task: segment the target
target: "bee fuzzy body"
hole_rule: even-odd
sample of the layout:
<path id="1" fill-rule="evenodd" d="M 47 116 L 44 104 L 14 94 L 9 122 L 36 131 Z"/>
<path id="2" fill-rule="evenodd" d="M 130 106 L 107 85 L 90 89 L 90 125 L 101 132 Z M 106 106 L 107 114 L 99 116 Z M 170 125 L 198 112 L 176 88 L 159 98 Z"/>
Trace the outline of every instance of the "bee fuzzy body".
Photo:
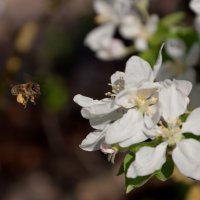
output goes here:
<path id="1" fill-rule="evenodd" d="M 12 87 L 11 90 L 11 94 L 15 96 L 17 96 L 17 102 L 21 104 L 25 107 L 26 107 L 28 101 L 30 101 L 35 104 L 35 99 L 39 97 L 41 93 L 40 92 L 40 85 L 37 83 L 30 82 L 23 84 L 19 84 Z"/>

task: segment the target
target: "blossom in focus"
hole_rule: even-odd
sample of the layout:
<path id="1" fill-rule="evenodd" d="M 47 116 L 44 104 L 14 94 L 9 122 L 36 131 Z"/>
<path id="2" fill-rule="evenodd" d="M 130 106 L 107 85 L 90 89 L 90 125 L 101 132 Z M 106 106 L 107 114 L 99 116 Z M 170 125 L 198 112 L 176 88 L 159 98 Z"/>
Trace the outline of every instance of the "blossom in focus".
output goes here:
<path id="1" fill-rule="evenodd" d="M 105 94 L 109 97 L 101 100 L 94 100 L 79 94 L 74 97 L 74 101 L 82 107 L 81 113 L 84 118 L 89 119 L 91 126 L 96 130 L 88 135 L 80 146 L 85 150 L 95 150 L 100 149 L 101 144 L 112 145 L 117 143 L 121 146 L 126 147 L 132 144 L 146 140 L 147 138 L 143 131 L 146 126 L 151 126 L 159 120 L 160 116 L 158 101 L 158 90 L 159 84 L 154 82 L 155 78 L 162 63 L 162 58 L 161 54 L 162 46 L 160 50 L 158 58 L 153 70 L 149 64 L 144 60 L 136 56 L 131 57 L 127 62 L 125 72 L 116 72 L 111 77 L 111 83 L 112 91 Z"/>
<path id="2" fill-rule="evenodd" d="M 152 70 L 152 69 L 148 62 L 136 56 L 132 56 L 127 62 L 124 77 L 124 89 L 117 94 L 115 98 L 115 103 L 119 106 L 127 110 L 122 117 L 111 124 L 108 129 L 105 139 L 107 144 L 113 144 L 118 143 L 122 147 L 127 147 L 133 144 L 141 142 L 147 139 L 146 135 L 143 133 L 146 127 L 151 126 L 159 121 L 160 115 L 158 100 L 158 93 L 159 83 L 154 82 L 159 69 L 162 63 L 162 57 L 161 55 L 162 47 L 161 47 L 157 61 Z"/>
<path id="3" fill-rule="evenodd" d="M 136 154 L 135 159 L 130 166 L 127 173 L 127 177 L 134 178 L 138 176 L 143 176 L 151 174 L 160 169 L 166 161 L 166 157 L 168 152 L 167 148 L 173 149 L 171 151 L 172 158 L 174 162 L 178 168 L 184 175 L 197 180 L 200 180 L 200 159 L 198 155 L 200 148 L 200 142 L 192 138 L 185 137 L 184 133 L 192 133 L 193 135 L 200 136 L 200 108 L 193 110 L 187 118 L 185 122 L 182 122 L 179 117 L 186 112 L 187 103 L 188 103 L 187 99 L 185 98 L 189 93 L 191 89 L 191 83 L 183 81 L 181 82 L 164 85 L 160 93 L 160 99 L 163 103 L 162 104 L 162 116 L 164 121 L 162 121 L 155 127 L 148 132 L 152 138 L 161 137 L 163 141 L 155 147 L 142 147 Z"/>

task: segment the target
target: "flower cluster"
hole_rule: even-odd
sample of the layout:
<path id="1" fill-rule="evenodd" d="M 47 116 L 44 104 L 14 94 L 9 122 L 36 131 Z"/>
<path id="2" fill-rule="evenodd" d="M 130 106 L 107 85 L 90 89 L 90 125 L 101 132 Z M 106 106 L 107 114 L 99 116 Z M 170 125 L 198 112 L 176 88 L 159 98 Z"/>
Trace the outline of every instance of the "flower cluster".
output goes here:
<path id="1" fill-rule="evenodd" d="M 162 44 L 155 64 L 152 68 L 149 63 L 137 56 L 133 56 L 126 62 L 125 72 L 115 72 L 111 77 L 111 92 L 106 93 L 107 98 L 100 100 L 94 100 L 79 94 L 74 97 L 74 101 L 82 107 L 81 113 L 84 118 L 88 119 L 91 125 L 95 130 L 88 135 L 79 146 L 84 150 L 89 151 L 99 150 L 110 155 L 110 157 L 121 151 L 127 153 L 119 173 L 125 173 L 127 192 L 143 184 L 154 175 L 163 181 L 171 176 L 175 164 L 182 174 L 193 179 L 200 180 L 200 157 L 197 155 L 200 150 L 200 108 L 196 108 L 190 113 L 187 108 L 189 103 L 189 97 L 192 87 L 192 83 L 185 80 L 167 79 L 158 81 L 158 77 L 162 63 L 162 52 L 163 46 Z"/>
<path id="2" fill-rule="evenodd" d="M 95 18 L 96 23 L 100 25 L 93 30 L 86 36 L 85 43 L 89 48 L 95 52 L 98 58 L 105 60 L 119 59 L 126 55 L 134 47 L 138 51 L 145 51 L 148 47 L 148 39 L 156 30 L 159 19 L 157 15 L 149 15 L 147 11 L 148 4 L 148 0 L 94 0 L 94 8 L 97 15 Z M 130 41 L 135 45 L 126 46 L 121 38 L 116 38 L 115 34 L 117 30 L 122 38 Z"/>

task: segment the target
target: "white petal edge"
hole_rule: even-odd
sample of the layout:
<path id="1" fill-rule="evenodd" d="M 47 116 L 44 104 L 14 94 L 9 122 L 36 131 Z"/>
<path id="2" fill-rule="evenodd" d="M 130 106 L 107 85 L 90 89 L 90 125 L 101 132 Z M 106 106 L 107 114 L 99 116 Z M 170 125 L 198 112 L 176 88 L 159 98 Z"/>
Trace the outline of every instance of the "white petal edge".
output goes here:
<path id="1" fill-rule="evenodd" d="M 136 56 L 132 56 L 127 62 L 126 64 L 125 75 L 125 87 L 127 88 L 134 87 L 140 85 L 144 82 L 150 81 L 150 83 L 153 79 L 153 72 L 151 68 L 150 64 L 141 58 Z"/>
<path id="2" fill-rule="evenodd" d="M 82 149 L 86 151 L 94 151 L 99 150 L 101 145 L 104 141 L 104 138 L 106 130 L 102 131 L 96 131 L 89 133 L 86 137 L 81 143 L 81 144 L 78 146 Z"/>
<path id="3" fill-rule="evenodd" d="M 85 39 L 84 44 L 90 48 L 94 51 L 96 51 L 102 48 L 102 46 L 106 46 L 104 45 L 111 42 L 115 29 L 115 25 L 111 23 L 107 23 L 107 24 L 102 25 L 94 29 L 87 35 Z"/>
<path id="4" fill-rule="evenodd" d="M 125 140 L 119 143 L 119 147 L 120 146 L 123 148 L 128 147 L 134 144 L 136 144 L 142 142 L 143 142 L 148 139 L 146 135 L 144 134 L 142 130 L 137 130 L 139 131 L 136 131 L 132 137 Z"/>
<path id="5" fill-rule="evenodd" d="M 142 129 L 143 122 L 143 118 L 141 113 L 140 113 L 134 109 L 130 109 L 127 113 L 123 115 L 123 117 L 116 121 L 112 124 L 109 127 L 106 134 L 105 140 L 107 144 L 113 144 L 121 142 L 126 140 L 127 139 L 132 137 L 137 131 Z"/>
<path id="6" fill-rule="evenodd" d="M 154 64 L 153 68 L 154 80 L 155 80 L 160 69 L 162 64 L 162 51 L 165 44 L 163 43 L 160 48 L 158 55 L 158 57 L 155 64 Z"/>
<path id="7" fill-rule="evenodd" d="M 135 106 L 135 105 L 134 99 L 136 98 L 138 90 L 136 89 L 138 88 L 133 88 L 129 89 L 125 89 L 123 90 L 118 94 L 116 95 L 115 102 L 116 104 L 125 108 L 131 108 Z"/>
<path id="8" fill-rule="evenodd" d="M 192 11 L 193 10 L 196 14 L 200 15 L 200 1 L 198 0 L 191 0 L 189 4 L 189 5 Z"/>
<path id="9" fill-rule="evenodd" d="M 190 132 L 196 135 L 200 135 L 200 107 L 195 109 L 190 113 L 190 114 L 187 119 L 185 123 L 184 122 L 182 126 L 182 130 L 183 134 L 185 132 Z"/>
<path id="10" fill-rule="evenodd" d="M 86 107 L 91 106 L 99 102 L 98 100 L 94 100 L 91 98 L 84 96 L 80 94 L 78 94 L 74 96 L 73 101 L 82 107 Z"/>
<path id="11" fill-rule="evenodd" d="M 111 83 L 114 84 L 119 80 L 124 79 L 124 72 L 118 71 L 115 72 L 115 73 L 111 75 Z"/>
<path id="12" fill-rule="evenodd" d="M 181 91 L 184 95 L 188 96 L 190 93 L 192 89 L 192 83 L 190 81 L 182 80 L 178 80 L 174 79 L 173 81 L 176 85 L 177 89 Z"/>
<path id="13" fill-rule="evenodd" d="M 177 90 L 175 84 L 171 84 L 173 85 L 169 85 L 161 89 L 160 93 L 159 94 L 159 98 L 161 106 L 162 116 L 164 117 L 165 121 L 169 122 L 172 120 L 176 120 L 181 114 L 185 113 L 188 101 L 185 97 L 181 92 Z"/>
<path id="14" fill-rule="evenodd" d="M 178 142 L 176 147 L 172 153 L 172 157 L 174 162 L 182 174 L 184 174 L 184 175 L 197 180 L 200 180 L 200 158 L 199 154 L 200 150 L 200 142 L 197 141 L 193 139 L 185 139 L 179 142 Z"/>
<path id="15" fill-rule="evenodd" d="M 104 115 L 108 114 L 116 110 L 118 107 L 112 100 L 108 99 L 104 99 L 99 101 L 97 100 L 93 101 L 93 105 L 91 102 L 91 105 L 83 108 L 81 111 L 82 116 L 87 119 L 91 119 L 98 116 L 100 117 Z"/>
<path id="16" fill-rule="evenodd" d="M 94 9 L 96 12 L 96 13 L 105 17 L 108 19 L 110 19 L 112 14 L 112 8 L 110 4 L 106 1 L 99 0 L 95 0 L 94 3 Z"/>

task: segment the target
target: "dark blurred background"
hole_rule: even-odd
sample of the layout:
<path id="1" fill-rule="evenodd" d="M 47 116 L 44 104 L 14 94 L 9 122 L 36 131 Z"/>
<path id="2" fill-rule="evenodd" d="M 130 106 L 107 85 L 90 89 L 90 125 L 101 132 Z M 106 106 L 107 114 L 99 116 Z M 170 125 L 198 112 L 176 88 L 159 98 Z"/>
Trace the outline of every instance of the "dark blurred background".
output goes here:
<path id="1" fill-rule="evenodd" d="M 183 200 L 200 200 L 200 187 L 189 180 L 183 179 L 176 171 L 173 179 L 163 182 L 152 180 L 144 186 L 135 190 L 129 194 L 125 194 L 123 176 L 116 176 L 123 155 L 117 156 L 115 165 L 108 162 L 106 156 L 100 152 L 85 152 L 79 148 L 79 144 L 92 129 L 87 121 L 80 116 L 80 107 L 73 102 L 73 96 L 79 93 L 94 98 L 102 98 L 109 89 L 110 75 L 117 70 L 124 70 L 126 59 L 120 61 L 104 62 L 96 59 L 93 53 L 82 44 L 86 34 L 95 27 L 92 0 L 0 0 L 0 200 L 129 200 L 133 199 L 142 200 L 167 200 Z M 29 102 L 26 109 L 16 102 L 16 98 L 9 93 L 13 85 L 30 81 L 37 82 L 41 85 L 41 95 L 35 106 Z M 188 7 L 188 0 L 176 0 L 170 1 L 152 0 L 150 6 L 150 13 L 156 13 L 162 16 L 178 10 L 187 11 L 189 15 L 194 16 Z"/>

